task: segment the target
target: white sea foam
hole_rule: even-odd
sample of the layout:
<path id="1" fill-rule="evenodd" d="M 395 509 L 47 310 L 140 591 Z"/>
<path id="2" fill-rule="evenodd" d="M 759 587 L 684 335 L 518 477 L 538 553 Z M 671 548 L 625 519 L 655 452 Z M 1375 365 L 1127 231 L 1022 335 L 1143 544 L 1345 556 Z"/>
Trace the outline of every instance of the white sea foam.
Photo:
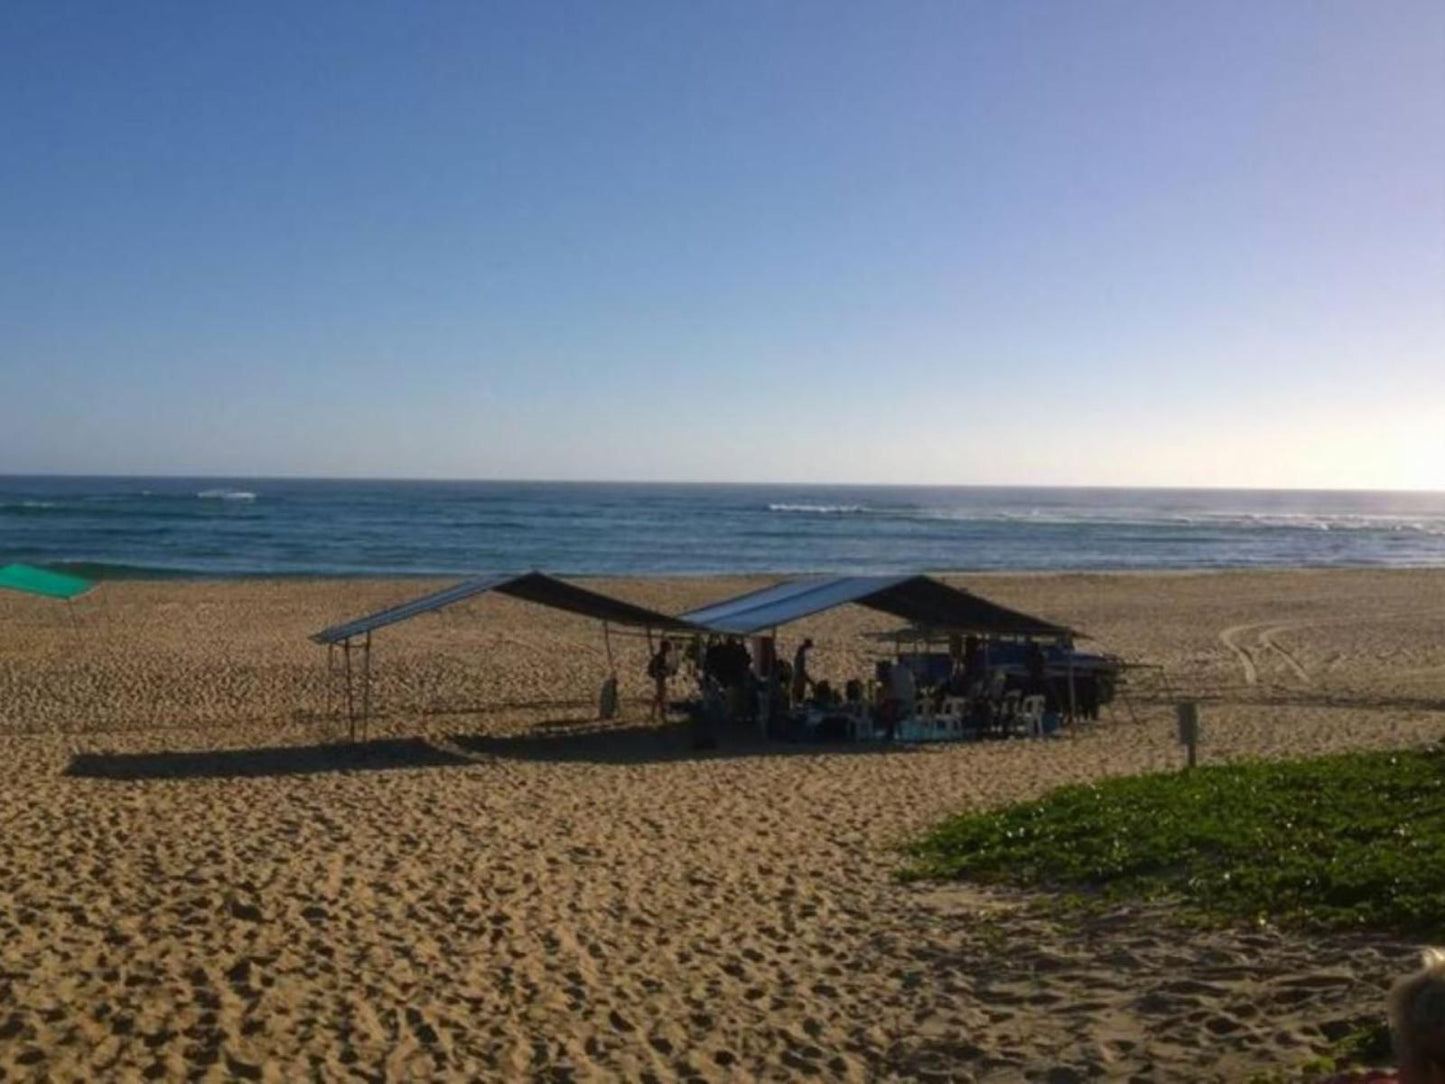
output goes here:
<path id="1" fill-rule="evenodd" d="M 1197 509 L 1186 512 L 1163 512 L 1141 509 L 1063 509 L 1021 508 L 984 510 L 952 507 L 919 507 L 869 511 L 907 519 L 942 520 L 963 523 L 990 523 L 1065 526 L 1182 528 L 1249 531 L 1264 530 L 1385 532 L 1445 536 L 1445 517 L 1352 513 L 1245 512 Z"/>
<path id="2" fill-rule="evenodd" d="M 233 501 L 254 501 L 258 496 L 253 492 L 236 490 L 212 489 L 199 492 L 195 495 L 201 499 L 209 499 Z"/>
<path id="3" fill-rule="evenodd" d="M 870 511 L 865 506 L 859 505 L 794 504 L 790 503 L 772 503 L 768 505 L 769 512 L 813 514 L 861 514 Z"/>

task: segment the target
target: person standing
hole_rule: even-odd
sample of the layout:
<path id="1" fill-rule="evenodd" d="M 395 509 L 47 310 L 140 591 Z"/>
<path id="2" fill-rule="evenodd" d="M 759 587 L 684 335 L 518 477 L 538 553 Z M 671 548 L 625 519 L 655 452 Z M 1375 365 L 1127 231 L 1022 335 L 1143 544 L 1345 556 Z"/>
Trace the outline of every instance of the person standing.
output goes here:
<path id="1" fill-rule="evenodd" d="M 667 682 L 673 665 L 671 641 L 665 638 L 660 641 L 659 648 L 652 656 L 648 664 L 647 671 L 654 684 L 654 693 L 649 715 L 649 721 L 667 721 Z"/>
<path id="2" fill-rule="evenodd" d="M 794 705 L 801 704 L 813 682 L 808 670 L 808 654 L 814 646 L 813 641 L 809 638 L 805 638 L 794 654 L 792 678 L 791 683 L 791 700 Z"/>

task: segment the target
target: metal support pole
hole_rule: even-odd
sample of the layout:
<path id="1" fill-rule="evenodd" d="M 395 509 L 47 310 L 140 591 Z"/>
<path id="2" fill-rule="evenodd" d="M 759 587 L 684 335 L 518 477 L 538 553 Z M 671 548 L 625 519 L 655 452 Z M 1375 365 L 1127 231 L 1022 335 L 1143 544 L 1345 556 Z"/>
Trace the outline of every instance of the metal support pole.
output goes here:
<path id="1" fill-rule="evenodd" d="M 356 736 L 356 723 L 354 706 L 350 638 L 343 641 L 343 652 L 345 668 L 346 698 L 350 740 L 354 743 Z"/>
<path id="2" fill-rule="evenodd" d="M 1132 703 L 1124 689 L 1123 683 L 1119 683 L 1116 687 L 1116 691 L 1124 701 L 1129 711 L 1131 723 L 1137 725 L 1139 720 Z"/>
<path id="3" fill-rule="evenodd" d="M 1077 708 L 1072 645 L 1068 645 L 1066 649 L 1070 723 L 1077 723 Z"/>
<path id="4" fill-rule="evenodd" d="M 371 633 L 369 629 L 366 634 L 363 661 L 362 716 L 362 724 L 363 740 L 366 736 L 369 719 L 371 679 Z"/>
<path id="5" fill-rule="evenodd" d="M 607 660 L 609 677 L 616 677 L 616 670 L 610 640 L 609 622 L 603 619 L 602 626 L 605 652 Z"/>
<path id="6" fill-rule="evenodd" d="M 333 717 L 334 683 L 335 679 L 334 651 L 335 643 L 327 643 L 327 652 L 325 678 L 325 693 L 326 701 L 325 718 L 329 720 Z"/>

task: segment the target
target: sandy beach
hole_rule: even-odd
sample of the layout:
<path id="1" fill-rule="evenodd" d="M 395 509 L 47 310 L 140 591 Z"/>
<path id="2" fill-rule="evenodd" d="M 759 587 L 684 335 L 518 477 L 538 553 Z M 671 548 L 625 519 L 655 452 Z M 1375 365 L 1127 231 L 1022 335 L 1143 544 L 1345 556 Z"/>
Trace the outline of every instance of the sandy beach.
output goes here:
<path id="1" fill-rule="evenodd" d="M 1203 704 L 1205 762 L 1423 744 L 1445 738 L 1445 571 L 956 577 L 994 600 L 1087 630 L 1091 646 L 1142 664 L 1113 710 L 1063 739 L 910 748 L 765 746 L 735 738 L 715 752 L 693 753 L 682 730 L 646 724 L 645 641 L 614 637 L 625 719 L 603 730 L 593 720 L 607 659 L 596 623 L 490 596 L 376 634 L 371 741 L 347 748 L 344 724 L 324 716 L 323 650 L 306 639 L 324 625 L 421 593 L 432 581 L 321 580 L 109 583 L 75 608 L 0 595 L 0 991 L 0 1067 L 8 1079 L 1040 1080 L 1226 1080 L 1302 1060 L 1361 1017 L 1379 1015 L 1387 982 L 1409 964 L 1416 946 L 1366 935 L 1308 939 L 1269 928 L 1193 930 L 1156 908 L 1128 908 L 1082 920 L 1052 911 L 1036 897 L 972 887 L 900 885 L 898 844 L 946 813 L 1034 796 L 1058 784 L 1180 766 L 1170 704 L 1185 695 Z M 816 674 L 839 681 L 862 672 L 880 647 L 860 634 L 893 627 L 883 616 L 849 608 L 787 629 L 781 647 L 814 637 Z M 598 588 L 671 613 L 763 584 L 762 579 L 596 581 Z"/>

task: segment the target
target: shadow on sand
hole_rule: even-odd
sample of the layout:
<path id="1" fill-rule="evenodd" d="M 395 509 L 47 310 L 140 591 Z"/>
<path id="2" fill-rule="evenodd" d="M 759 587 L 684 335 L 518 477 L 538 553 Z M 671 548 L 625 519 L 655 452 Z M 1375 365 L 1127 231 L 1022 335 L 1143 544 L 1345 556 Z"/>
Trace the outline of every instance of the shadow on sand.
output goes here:
<path id="1" fill-rule="evenodd" d="M 451 735 L 446 741 L 474 757 L 551 763 L 634 764 L 707 759 L 728 759 L 762 756 L 901 754 L 916 751 L 913 746 L 876 743 L 794 744 L 764 740 L 751 730 L 722 730 L 712 748 L 698 748 L 692 727 L 685 723 L 641 726 L 609 727 L 560 720 L 540 724 L 528 733 L 502 736 L 481 734 Z"/>
<path id="2" fill-rule="evenodd" d="M 131 753 L 83 753 L 74 755 L 64 774 L 68 777 L 125 781 L 247 778 L 417 768 L 440 768 L 484 764 L 494 759 L 546 763 L 635 764 L 761 756 L 906 754 L 915 750 L 911 746 L 878 744 L 789 744 L 764 741 L 751 732 L 723 732 L 714 748 L 696 748 L 690 725 L 609 726 L 554 719 L 520 735 L 461 734 L 434 738 L 388 738 L 358 742 L 240 749 Z"/>
<path id="3" fill-rule="evenodd" d="M 70 777 L 121 780 L 250 778 L 335 772 L 445 767 L 473 764 L 474 760 L 419 738 L 398 738 L 349 743 L 175 752 L 121 753 L 83 753 L 75 755 L 64 774 Z"/>

